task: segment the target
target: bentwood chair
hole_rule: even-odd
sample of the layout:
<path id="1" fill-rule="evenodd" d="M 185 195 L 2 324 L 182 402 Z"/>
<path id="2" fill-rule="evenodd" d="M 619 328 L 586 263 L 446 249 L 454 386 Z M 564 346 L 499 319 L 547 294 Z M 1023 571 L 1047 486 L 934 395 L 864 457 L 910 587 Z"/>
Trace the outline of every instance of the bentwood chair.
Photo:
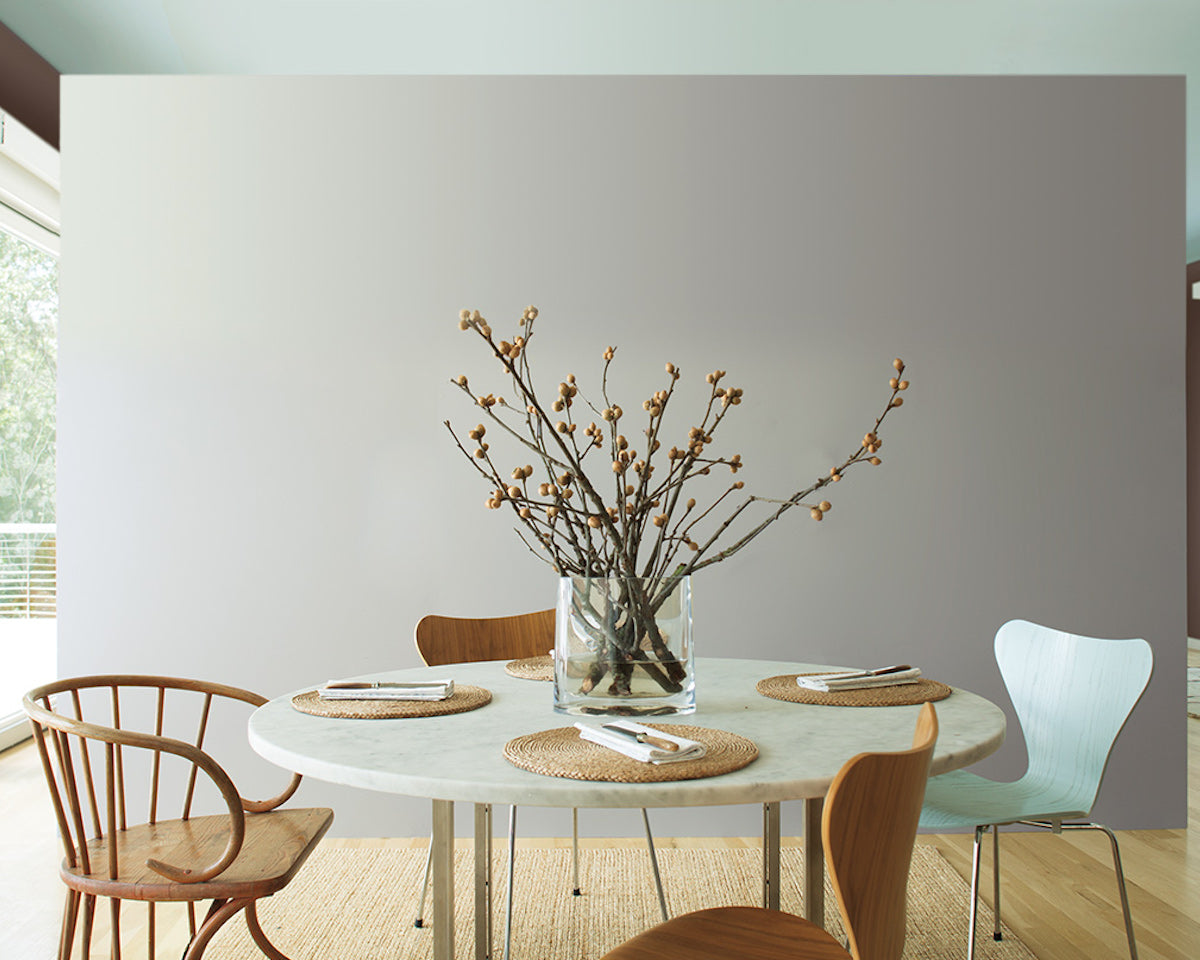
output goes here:
<path id="1" fill-rule="evenodd" d="M 1019 619 L 1004 623 L 995 636 L 995 657 L 1018 718 L 1028 751 L 1028 771 L 1016 782 L 995 782 L 966 771 L 952 771 L 931 780 L 920 825 L 938 829 L 974 827 L 974 838 L 967 957 L 972 960 L 974 951 L 982 835 L 990 828 L 993 834 L 994 940 L 1001 940 L 1000 916 L 999 825 L 1017 823 L 1053 830 L 1097 829 L 1109 837 L 1131 959 L 1137 960 L 1134 932 L 1117 839 L 1108 827 L 1087 820 L 1097 795 L 1112 746 L 1147 684 L 1152 671 L 1152 651 L 1144 639 L 1107 640 L 1074 635 Z"/>
<path id="2" fill-rule="evenodd" d="M 285 888 L 330 826 L 334 813 L 324 808 L 278 810 L 298 789 L 298 774 L 278 796 L 258 801 L 243 798 L 224 768 L 203 748 L 214 704 L 221 713 L 231 700 L 257 707 L 267 699 L 239 688 L 203 681 L 154 676 L 108 675 L 61 680 L 30 691 L 22 701 L 33 730 L 66 854 L 59 871 L 67 890 L 58 959 L 70 960 L 79 927 L 82 958 L 89 957 L 97 897 L 110 898 L 111 957 L 121 960 L 121 901 L 147 902 L 148 957 L 155 958 L 156 904 L 169 901 L 187 903 L 189 938 L 184 960 L 199 960 L 217 929 L 242 910 L 253 940 L 268 958 L 288 960 L 265 936 L 257 916 L 257 902 Z M 197 928 L 195 904 L 203 900 L 213 901 Z M 163 818 L 161 810 L 178 802 L 182 812 L 178 818 Z M 193 814 L 202 805 L 223 811 L 212 815 Z"/>
<path id="3" fill-rule="evenodd" d="M 790 914 L 759 907 L 720 907 L 685 914 L 650 929 L 606 954 L 604 960 L 842 960 L 899 960 L 904 948 L 908 875 L 921 805 L 937 735 L 936 711 L 926 703 L 919 713 L 912 749 L 894 753 L 863 753 L 845 762 L 827 793 L 822 821 L 825 859 L 847 934 L 846 949 L 820 926 Z"/>
<path id="4" fill-rule="evenodd" d="M 424 662 L 429 666 L 503 659 L 521 659 L 545 655 L 554 649 L 556 610 L 550 609 L 513 616 L 477 619 L 427 615 L 418 622 L 415 632 L 416 646 Z M 507 957 L 511 928 L 516 807 L 510 808 L 506 939 L 505 954 Z M 647 811 L 643 808 L 642 815 L 661 914 L 665 920 L 668 914 Z M 578 841 L 578 810 L 572 809 L 572 847 L 573 893 L 580 896 Z M 432 848 L 431 844 L 415 926 L 422 927 L 425 901 L 429 886 Z M 486 814 L 490 821 L 490 804 Z"/>

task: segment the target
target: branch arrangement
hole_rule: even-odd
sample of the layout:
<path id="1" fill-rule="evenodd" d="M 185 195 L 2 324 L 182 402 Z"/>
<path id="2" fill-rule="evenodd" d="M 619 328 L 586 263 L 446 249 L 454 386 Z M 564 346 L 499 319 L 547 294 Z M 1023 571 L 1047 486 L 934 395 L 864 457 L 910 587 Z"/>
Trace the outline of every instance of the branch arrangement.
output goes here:
<path id="1" fill-rule="evenodd" d="M 784 499 L 744 493 L 744 482 L 734 478 L 744 465 L 740 454 L 713 454 L 714 435 L 743 397 L 743 388 L 726 385 L 725 370 L 707 373 L 708 397 L 701 416 L 665 450 L 664 420 L 682 373 L 672 362 L 665 365 L 666 384 L 642 401 L 640 414 L 626 411 L 608 395 L 608 374 L 617 348 L 606 347 L 599 392 L 589 397 L 569 373 L 547 404 L 534 389 L 528 351 L 539 311 L 531 305 L 524 310 L 512 339 L 498 339 L 480 311 L 461 311 L 459 329 L 476 334 L 503 368 L 512 390 L 507 397 L 475 391 L 464 374 L 452 380 L 480 410 L 483 420 L 461 438 L 448 420 L 444 423 L 462 453 L 491 487 L 486 508 L 511 511 L 524 544 L 563 577 L 620 580 L 620 596 L 603 610 L 593 608 L 586 585 L 576 588 L 572 617 L 598 658 L 581 686 L 586 693 L 611 671 L 610 694 L 628 694 L 635 665 L 665 690 L 677 689 L 685 670 L 671 654 L 655 616 L 682 578 L 735 555 L 793 507 L 804 508 L 818 522 L 831 510 L 830 501 L 813 496 L 862 463 L 880 465 L 880 428 L 891 411 L 903 405 L 905 363 L 896 358 L 886 405 L 856 449 L 822 476 Z M 499 433 L 526 450 L 525 463 L 502 467 L 488 441 Z M 731 478 L 705 507 L 693 496 L 700 478 L 727 470 Z M 731 526 L 754 504 L 767 505 L 768 513 L 734 540 Z"/>
<path id="2" fill-rule="evenodd" d="M 522 331 L 510 340 L 498 339 L 479 311 L 461 311 L 459 327 L 480 337 L 509 376 L 512 391 L 508 398 L 474 391 L 465 375 L 452 380 L 481 411 L 484 421 L 468 431 L 466 445 L 448 421 L 444 421 L 459 449 L 493 488 L 485 503 L 490 510 L 509 509 L 519 523 L 517 531 L 530 549 L 548 562 L 560 576 L 666 578 L 684 577 L 733 556 L 793 507 L 807 508 L 817 522 L 832 508 L 828 500 L 809 499 L 861 463 L 880 465 L 881 427 L 890 412 L 903 404 L 905 363 L 896 358 L 887 403 L 855 450 L 825 475 L 782 500 L 743 493 L 744 482 L 734 479 L 704 508 L 690 495 L 698 479 L 726 469 L 734 477 L 744 465 L 740 454 L 725 456 L 709 452 L 716 433 L 732 409 L 742 403 L 744 389 L 725 385 L 726 371 L 716 370 L 706 375 L 709 393 L 703 413 L 684 439 L 663 451 L 662 424 L 682 372 L 672 363 L 665 364 L 667 384 L 643 401 L 638 435 L 632 442 L 624 433 L 633 417 L 609 397 L 607 383 L 616 348 L 606 347 L 599 395 L 589 399 L 581 390 L 573 373 L 566 376 L 549 405 L 538 398 L 533 385 L 528 354 L 538 310 L 530 306 L 518 321 Z M 490 450 L 489 431 L 502 433 L 526 449 L 532 462 L 503 468 Z M 774 507 L 768 515 L 727 546 L 717 549 L 733 523 L 755 502 Z"/>

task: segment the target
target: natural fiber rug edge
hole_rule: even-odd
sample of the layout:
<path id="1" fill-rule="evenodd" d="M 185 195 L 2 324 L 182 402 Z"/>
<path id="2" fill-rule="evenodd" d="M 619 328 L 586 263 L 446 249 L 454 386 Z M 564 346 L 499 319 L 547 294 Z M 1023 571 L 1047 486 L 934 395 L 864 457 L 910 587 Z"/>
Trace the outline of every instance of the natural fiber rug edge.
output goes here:
<path id="1" fill-rule="evenodd" d="M 425 858 L 423 848 L 319 848 L 288 888 L 260 905 L 261 924 L 278 947 L 293 958 L 320 957 L 344 960 L 422 960 L 432 957 L 432 908 L 422 929 L 413 926 Z M 647 855 L 640 849 L 586 848 L 581 852 L 582 897 L 572 897 L 569 849 L 518 850 L 513 943 L 513 960 L 591 960 L 660 920 Z M 908 938 L 904 957 L 914 960 L 957 960 L 965 955 L 968 887 L 934 848 L 917 846 L 909 886 Z M 661 849 L 658 854 L 672 916 L 711 905 L 761 903 L 761 851 L 753 849 Z M 473 958 L 472 858 L 469 849 L 456 851 L 456 960 Z M 211 960 L 259 960 L 261 956 L 239 917 L 222 929 L 205 954 Z M 781 908 L 801 912 L 802 866 L 798 847 L 782 850 Z M 978 960 L 1036 960 L 1026 946 L 1006 927 L 1004 941 L 981 938 L 975 950 Z M 496 945 L 502 939 L 504 868 L 502 854 L 496 852 L 493 918 Z M 833 895 L 826 889 L 827 927 L 835 937 L 844 938 Z M 988 930 L 992 919 L 983 903 L 979 922 Z"/>

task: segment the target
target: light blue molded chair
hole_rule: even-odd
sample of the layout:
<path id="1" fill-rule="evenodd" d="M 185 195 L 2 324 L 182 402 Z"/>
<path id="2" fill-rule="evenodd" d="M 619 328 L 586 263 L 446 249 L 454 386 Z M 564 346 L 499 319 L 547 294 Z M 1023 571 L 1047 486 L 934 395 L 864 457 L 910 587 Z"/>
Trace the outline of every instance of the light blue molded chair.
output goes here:
<path id="1" fill-rule="evenodd" d="M 1131 957 L 1137 960 L 1136 946 L 1117 840 L 1110 828 L 1086 820 L 1095 801 L 1112 745 L 1145 689 L 1152 671 L 1152 651 L 1144 639 L 1108 640 L 1073 635 L 1021 620 L 1004 623 L 995 636 L 995 657 L 1016 712 L 1028 750 L 1028 772 L 1014 783 L 995 782 L 965 771 L 953 771 L 930 779 L 919 824 L 935 829 L 974 827 L 974 840 L 967 958 L 973 960 L 977 911 L 981 837 L 990 827 L 993 831 L 994 939 L 1000 941 L 999 825 L 1017 823 L 1051 829 L 1101 829 L 1110 839 Z"/>

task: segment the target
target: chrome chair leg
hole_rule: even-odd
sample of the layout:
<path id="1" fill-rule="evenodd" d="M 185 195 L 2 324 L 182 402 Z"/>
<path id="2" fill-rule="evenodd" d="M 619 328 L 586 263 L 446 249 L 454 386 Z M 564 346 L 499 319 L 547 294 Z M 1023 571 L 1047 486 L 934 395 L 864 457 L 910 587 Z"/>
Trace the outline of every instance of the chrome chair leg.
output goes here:
<path id="1" fill-rule="evenodd" d="M 658 897 L 661 914 L 664 922 L 669 919 L 669 915 L 663 887 L 647 810 L 642 807 L 642 813 L 647 840 L 650 860 Z"/>
<path id="2" fill-rule="evenodd" d="M 982 834 L 988 829 L 987 825 L 976 825 L 974 832 L 969 919 L 968 931 L 967 960 L 974 960 L 975 937 L 978 902 L 978 888 Z"/>
<path id="3" fill-rule="evenodd" d="M 994 891 L 994 923 L 993 940 L 999 943 L 1002 939 L 1000 913 L 1000 905 L 999 824 L 992 824 L 993 840 L 993 869 Z"/>
<path id="4" fill-rule="evenodd" d="M 433 842 L 431 836 L 428 849 L 420 898 L 416 917 L 414 923 L 414 927 L 421 928 L 424 926 L 424 913 L 427 896 L 430 886 L 433 855 Z"/>
<path id="5" fill-rule="evenodd" d="M 1111 829 L 1104 825 L 1088 821 L 1077 823 L 1061 823 L 1060 828 L 1064 830 L 1091 829 L 1102 831 L 1109 839 L 1113 855 L 1114 869 L 1118 885 L 1131 960 L 1138 960 L 1136 945 L 1126 885 L 1116 836 Z M 1054 825 L 1037 821 L 1020 821 L 1031 825 L 1051 829 Z"/>
<path id="6" fill-rule="evenodd" d="M 515 854 L 516 820 L 517 806 L 513 805 L 510 809 L 508 845 L 508 871 L 507 884 L 503 960 L 510 960 L 513 919 L 513 905 Z"/>
<path id="7" fill-rule="evenodd" d="M 1108 836 L 1112 849 L 1115 871 L 1119 889 L 1131 960 L 1138 960 L 1130 908 L 1117 838 L 1112 830 L 1102 824 L 1089 824 L 1092 828 L 1101 830 Z"/>
<path id="8" fill-rule="evenodd" d="M 581 896 L 581 888 L 579 876 L 579 845 L 578 822 L 578 808 L 572 808 L 572 859 L 573 881 L 573 896 Z"/>

